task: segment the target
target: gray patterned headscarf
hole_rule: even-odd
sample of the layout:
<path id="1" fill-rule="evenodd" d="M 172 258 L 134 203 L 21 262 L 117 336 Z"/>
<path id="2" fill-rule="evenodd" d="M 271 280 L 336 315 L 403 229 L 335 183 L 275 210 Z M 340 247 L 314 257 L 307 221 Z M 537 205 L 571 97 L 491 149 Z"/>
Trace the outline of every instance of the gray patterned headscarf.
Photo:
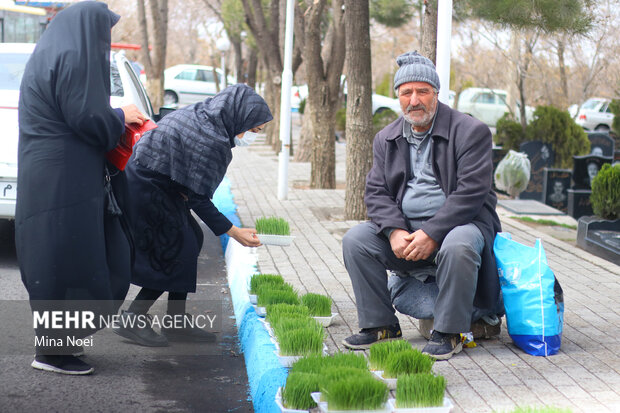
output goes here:
<path id="1" fill-rule="evenodd" d="M 139 140 L 134 149 L 136 162 L 150 169 L 169 177 L 174 181 L 188 188 L 199 195 L 212 197 L 213 193 L 221 181 L 232 158 L 231 148 L 235 146 L 233 137 L 272 120 L 273 117 L 264 99 L 248 86 L 243 84 L 236 84 L 227 88 L 212 98 L 177 110 L 164 117 L 158 124 L 157 128 L 148 132 Z"/>

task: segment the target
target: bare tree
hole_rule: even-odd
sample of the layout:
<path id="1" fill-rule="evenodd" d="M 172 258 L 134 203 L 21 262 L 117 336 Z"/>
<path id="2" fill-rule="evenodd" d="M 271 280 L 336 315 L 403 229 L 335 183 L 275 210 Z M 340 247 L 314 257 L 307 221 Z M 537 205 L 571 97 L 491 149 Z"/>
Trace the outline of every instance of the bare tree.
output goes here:
<path id="1" fill-rule="evenodd" d="M 282 28 L 280 22 L 280 12 L 281 8 L 279 0 L 271 0 L 264 9 L 261 0 L 242 0 L 247 25 L 252 33 L 260 52 L 260 58 L 266 71 L 265 98 L 271 109 L 274 119 L 268 124 L 267 131 L 268 140 L 276 151 L 280 149 L 280 140 L 278 135 L 280 119 L 280 109 L 283 62 L 282 49 L 280 39 Z M 292 68 L 293 74 L 301 63 L 301 50 L 298 44 L 295 44 Z M 298 3 L 296 2 L 296 14 L 299 13 Z M 296 37 L 298 38 L 298 28 L 296 27 Z M 296 16 L 296 20 L 300 17 Z"/>
<path id="2" fill-rule="evenodd" d="M 438 0 L 424 0 L 424 7 L 422 28 L 421 54 L 425 56 L 435 63 L 436 59 L 437 29 L 438 5 Z"/>
<path id="3" fill-rule="evenodd" d="M 306 19 L 304 57 L 308 79 L 308 104 L 312 107 L 311 116 L 314 132 L 311 161 L 311 175 L 310 184 L 311 188 L 318 188 L 331 189 L 335 188 L 335 114 L 339 102 L 340 88 L 340 80 L 345 58 L 344 0 L 332 0 L 332 13 L 330 25 L 324 40 L 322 35 L 321 24 L 327 0 L 313 0 L 308 6 L 306 13 Z"/>
<path id="4" fill-rule="evenodd" d="M 345 26 L 346 36 L 349 40 L 346 50 L 346 57 L 348 69 L 347 106 L 347 115 L 346 134 L 347 138 L 346 167 L 345 220 L 363 220 L 367 218 L 366 207 L 364 202 L 365 178 L 372 165 L 372 141 L 373 137 L 372 118 L 372 96 L 370 40 L 369 25 L 369 5 L 368 0 L 345 0 Z"/>
<path id="5" fill-rule="evenodd" d="M 143 58 L 143 62 L 147 77 L 147 89 L 155 111 L 157 112 L 163 103 L 164 83 L 164 77 L 163 73 L 166 63 L 167 38 L 168 24 L 168 0 L 149 0 L 150 14 L 152 22 L 153 42 L 152 54 L 149 48 L 149 37 L 147 19 L 147 14 L 145 8 L 145 0 L 137 0 L 137 4 L 139 25 L 141 29 L 141 42 Z"/>

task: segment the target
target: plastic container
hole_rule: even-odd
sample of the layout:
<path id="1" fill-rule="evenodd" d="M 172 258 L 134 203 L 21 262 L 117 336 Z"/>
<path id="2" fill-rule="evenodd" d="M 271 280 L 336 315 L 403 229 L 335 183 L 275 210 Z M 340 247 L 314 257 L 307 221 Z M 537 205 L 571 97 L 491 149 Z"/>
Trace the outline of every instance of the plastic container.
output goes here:
<path id="1" fill-rule="evenodd" d="M 266 245 L 287 246 L 291 244 L 295 236 L 276 235 L 270 234 L 256 234 L 262 244 Z"/>
<path id="2" fill-rule="evenodd" d="M 433 407 L 402 408 L 398 408 L 395 406 L 396 402 L 396 399 L 388 399 L 388 405 L 391 413 L 448 413 L 453 409 L 453 405 L 450 399 L 444 396 L 444 401 L 443 406 Z"/>
<path id="3" fill-rule="evenodd" d="M 322 317 L 318 316 L 313 316 L 314 319 L 320 323 L 324 327 L 329 327 L 332 323 L 333 319 L 339 314 L 337 313 L 332 313 L 331 316 Z"/>

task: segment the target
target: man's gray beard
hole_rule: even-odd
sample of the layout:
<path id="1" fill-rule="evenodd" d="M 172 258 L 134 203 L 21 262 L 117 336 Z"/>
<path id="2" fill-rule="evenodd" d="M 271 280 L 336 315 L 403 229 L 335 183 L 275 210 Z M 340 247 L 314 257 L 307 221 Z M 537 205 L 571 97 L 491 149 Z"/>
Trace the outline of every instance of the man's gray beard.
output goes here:
<path id="1" fill-rule="evenodd" d="M 413 120 L 408 112 L 403 113 L 404 119 L 414 127 L 425 127 L 430 125 L 435 115 L 437 108 L 437 98 L 436 96 L 431 105 L 435 106 L 433 111 L 426 112 L 422 120 L 416 121 Z"/>

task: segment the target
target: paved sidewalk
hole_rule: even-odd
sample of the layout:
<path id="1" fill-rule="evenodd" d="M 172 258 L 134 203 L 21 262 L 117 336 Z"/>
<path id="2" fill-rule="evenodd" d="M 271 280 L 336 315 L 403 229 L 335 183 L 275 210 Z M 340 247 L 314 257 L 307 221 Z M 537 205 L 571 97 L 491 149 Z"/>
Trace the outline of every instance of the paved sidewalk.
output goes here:
<path id="1" fill-rule="evenodd" d="M 517 406 L 551 406 L 569 408 L 574 412 L 620 412 L 620 343 L 617 338 L 620 325 L 620 311 L 616 303 L 620 292 L 620 267 L 534 229 L 510 217 L 505 211 L 498 211 L 501 215 L 503 230 L 512 234 L 515 240 L 532 246 L 536 238 L 541 238 L 551 267 L 564 288 L 565 316 L 561 353 L 547 358 L 530 356 L 513 345 L 507 332 L 504 318 L 500 339 L 479 341 L 477 348 L 467 349 L 450 360 L 436 363 L 434 369 L 447 378 L 447 393 L 456 405 L 453 412 L 509 412 Z M 236 148 L 228 174 L 241 223 L 251 227 L 257 217 L 276 215 L 286 218 L 290 222 L 295 241 L 289 247 L 265 246 L 259 248 L 259 271 L 263 273 L 279 273 L 302 293 L 313 292 L 331 296 L 339 316 L 329 330 L 328 346 L 330 353 L 344 349 L 341 340 L 358 330 L 352 287 L 343 263 L 341 243 L 342 235 L 358 221 L 343 221 L 344 189 L 316 190 L 302 189 L 309 184 L 310 163 L 290 163 L 288 200 L 277 200 L 278 159 L 272 150 L 260 140 L 250 148 Z M 422 348 L 426 341 L 417 330 L 417 321 L 407 316 L 398 315 L 405 336 L 415 347 Z M 345 145 L 337 144 L 337 183 L 344 184 Z"/>

